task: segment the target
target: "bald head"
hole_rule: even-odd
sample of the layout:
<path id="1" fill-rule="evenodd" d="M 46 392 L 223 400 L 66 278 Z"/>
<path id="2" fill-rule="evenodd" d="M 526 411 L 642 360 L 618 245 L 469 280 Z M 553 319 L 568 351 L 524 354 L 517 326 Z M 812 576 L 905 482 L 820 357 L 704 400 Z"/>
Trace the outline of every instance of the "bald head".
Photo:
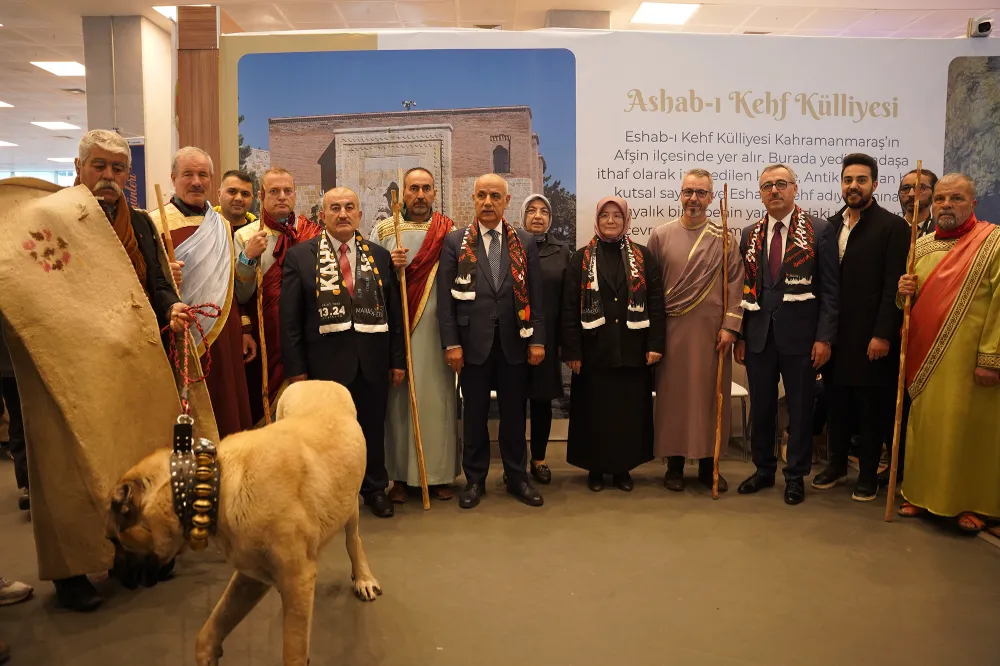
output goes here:
<path id="1" fill-rule="evenodd" d="M 932 213 L 937 226 L 946 231 L 954 229 L 965 223 L 974 212 L 976 207 L 975 184 L 972 179 L 960 173 L 950 173 L 939 179 L 935 186 L 932 199 Z"/>
<path id="2" fill-rule="evenodd" d="M 362 213 L 358 196 L 352 189 L 344 187 L 337 187 L 326 192 L 323 197 L 322 207 L 320 211 L 320 218 L 325 224 L 327 230 L 334 239 L 342 243 L 348 242 L 355 234 L 360 225 Z"/>
<path id="3" fill-rule="evenodd" d="M 510 201 L 507 182 L 503 177 L 491 173 L 479 177 L 475 182 L 473 194 L 473 199 L 476 211 L 476 218 L 489 229 L 496 228 L 502 220 L 506 209 Z"/>

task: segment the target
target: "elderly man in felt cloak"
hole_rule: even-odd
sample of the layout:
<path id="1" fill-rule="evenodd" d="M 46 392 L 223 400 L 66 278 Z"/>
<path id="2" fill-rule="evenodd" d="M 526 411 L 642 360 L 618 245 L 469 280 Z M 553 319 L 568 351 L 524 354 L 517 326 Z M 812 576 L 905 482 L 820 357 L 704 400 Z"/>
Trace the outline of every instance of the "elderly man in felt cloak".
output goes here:
<path id="1" fill-rule="evenodd" d="M 113 569 L 125 585 L 134 586 L 141 576 L 147 584 L 166 572 L 144 571 L 128 566 L 105 536 L 106 497 L 119 477 L 147 454 L 171 443 L 172 429 L 181 408 L 174 378 L 159 331 L 166 327 L 180 332 L 191 319 L 187 306 L 179 301 L 164 252 L 150 220 L 143 212 L 129 208 L 121 191 L 130 170 L 130 149 L 124 140 L 113 132 L 94 130 L 82 137 L 77 162 L 78 186 L 61 190 L 40 180 L 20 179 L 0 180 L 0 312 L 21 396 L 27 446 L 32 516 L 40 578 L 54 581 L 60 603 L 75 611 L 93 610 L 102 600 L 86 575 Z M 197 435 L 219 440 L 203 383 L 191 386 L 191 408 Z M 195 376 L 201 371 L 197 358 L 190 354 L 188 371 Z"/>

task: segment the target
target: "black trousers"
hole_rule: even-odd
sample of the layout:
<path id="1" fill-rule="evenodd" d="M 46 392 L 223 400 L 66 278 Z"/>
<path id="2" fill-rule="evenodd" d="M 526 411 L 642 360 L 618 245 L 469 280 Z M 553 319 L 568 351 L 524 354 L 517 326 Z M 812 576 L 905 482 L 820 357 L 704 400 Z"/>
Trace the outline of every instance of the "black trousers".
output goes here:
<path id="1" fill-rule="evenodd" d="M 548 440 L 550 435 L 553 412 L 552 407 L 552 401 L 530 400 L 530 448 L 532 460 L 541 461 L 545 460 Z"/>
<path id="2" fill-rule="evenodd" d="M 464 404 L 463 423 L 463 467 L 467 483 L 484 483 L 488 474 L 490 459 L 490 443 L 488 424 L 491 391 L 496 390 L 500 417 L 499 440 L 504 470 L 511 485 L 527 480 L 527 443 L 525 438 L 527 393 L 530 367 L 527 363 L 510 364 L 504 356 L 499 335 L 499 329 L 495 329 L 493 344 L 489 355 L 482 365 L 465 364 L 460 376 Z"/>
<path id="3" fill-rule="evenodd" d="M 347 387 L 354 401 L 358 414 L 358 420 L 366 440 L 367 455 L 365 476 L 361 488 L 361 495 L 366 499 L 378 493 L 384 493 L 389 481 L 385 463 L 385 423 L 388 394 L 388 380 L 378 385 L 369 382 L 358 367 L 357 374 Z"/>
<path id="4" fill-rule="evenodd" d="M 17 486 L 22 489 L 28 487 L 28 475 L 26 445 L 19 395 L 15 378 L 5 376 L 0 378 L 0 385 L 9 420 L 9 449 L 14 462 L 15 474 Z"/>
<path id="5" fill-rule="evenodd" d="M 802 478 L 810 473 L 812 462 L 812 442 L 814 401 L 816 386 L 816 373 L 809 354 L 780 354 L 774 340 L 772 327 L 764 348 L 760 353 L 746 352 L 745 358 L 753 416 L 752 431 L 752 457 L 759 473 L 774 475 L 777 469 L 777 458 L 775 454 L 778 388 L 779 375 L 784 387 L 789 419 L 789 439 L 787 449 L 787 464 L 783 471 L 786 480 Z"/>
<path id="6" fill-rule="evenodd" d="M 874 482 L 886 432 L 891 433 L 895 403 L 895 392 L 893 387 L 847 387 L 830 385 L 828 389 L 830 450 L 832 464 L 846 470 L 852 434 L 858 433 L 859 482 Z M 856 427 L 851 426 L 853 413 Z"/>

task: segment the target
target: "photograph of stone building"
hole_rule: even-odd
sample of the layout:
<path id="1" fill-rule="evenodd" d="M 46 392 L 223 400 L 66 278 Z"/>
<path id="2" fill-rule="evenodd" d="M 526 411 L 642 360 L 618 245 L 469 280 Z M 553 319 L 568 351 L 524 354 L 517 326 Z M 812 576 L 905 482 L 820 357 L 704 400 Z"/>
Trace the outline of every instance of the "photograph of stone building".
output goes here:
<path id="1" fill-rule="evenodd" d="M 520 222 L 521 202 L 529 193 L 542 192 L 554 203 L 553 233 L 575 244 L 576 224 L 576 76 L 574 55 L 566 49 L 514 49 L 500 50 L 352 51 L 250 54 L 239 60 L 241 166 L 257 175 L 267 166 L 283 167 L 294 175 L 297 192 L 297 212 L 315 218 L 324 192 L 335 186 L 348 186 L 359 194 L 363 216 L 361 232 L 366 235 L 375 224 L 391 215 L 392 192 L 399 189 L 398 173 L 417 166 L 429 169 L 436 179 L 438 194 L 435 207 L 464 227 L 473 220 L 472 190 L 476 178 L 484 173 L 497 172 L 508 180 L 511 198 L 506 217 L 512 223 Z M 261 80 L 280 81 L 283 95 L 256 95 Z M 323 82 L 318 72 L 336 72 Z"/>
<path id="2" fill-rule="evenodd" d="M 463 226 L 473 219 L 472 190 L 476 177 L 489 171 L 504 175 L 509 183 L 512 202 L 519 202 L 530 193 L 541 191 L 544 162 L 539 151 L 539 137 L 532 129 L 532 112 L 528 106 L 503 107 L 398 111 L 299 117 L 270 118 L 269 125 L 270 161 L 295 173 L 300 209 L 318 204 L 321 193 L 336 186 L 349 186 L 359 194 L 365 216 L 362 233 L 391 215 L 391 192 L 399 187 L 398 173 L 419 166 L 430 169 L 438 185 L 438 209 Z M 513 206 L 507 217 L 511 222 L 519 220 L 520 210 Z"/>

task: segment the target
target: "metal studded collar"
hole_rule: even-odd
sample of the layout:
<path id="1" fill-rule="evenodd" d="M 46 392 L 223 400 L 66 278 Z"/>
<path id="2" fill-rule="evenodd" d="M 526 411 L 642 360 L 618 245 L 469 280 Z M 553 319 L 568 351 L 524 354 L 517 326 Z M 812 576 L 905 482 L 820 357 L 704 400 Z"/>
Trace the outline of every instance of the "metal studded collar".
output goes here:
<path id="1" fill-rule="evenodd" d="M 216 532 L 218 517 L 220 476 L 215 445 L 207 439 L 199 438 L 197 442 L 193 441 L 193 418 L 181 414 L 174 429 L 174 444 L 170 464 L 171 483 L 173 498 L 173 508 L 181 523 L 185 536 L 193 550 L 203 550 L 207 545 L 207 538 Z"/>

